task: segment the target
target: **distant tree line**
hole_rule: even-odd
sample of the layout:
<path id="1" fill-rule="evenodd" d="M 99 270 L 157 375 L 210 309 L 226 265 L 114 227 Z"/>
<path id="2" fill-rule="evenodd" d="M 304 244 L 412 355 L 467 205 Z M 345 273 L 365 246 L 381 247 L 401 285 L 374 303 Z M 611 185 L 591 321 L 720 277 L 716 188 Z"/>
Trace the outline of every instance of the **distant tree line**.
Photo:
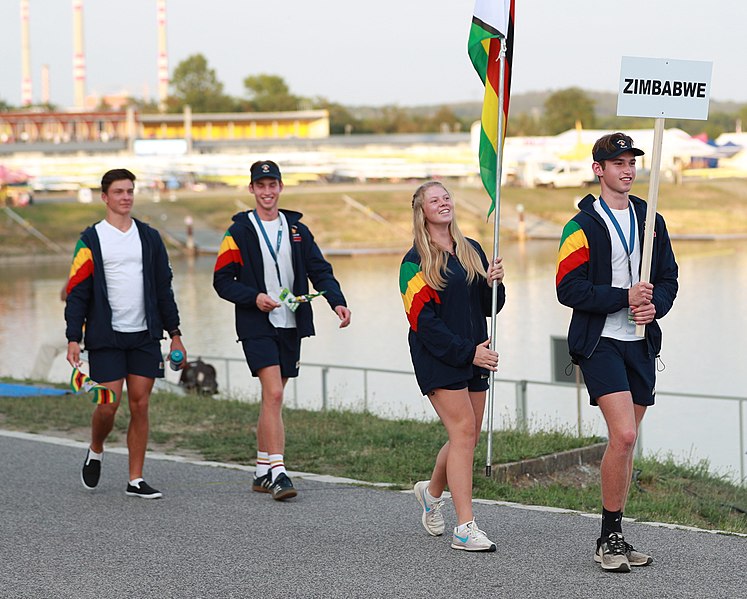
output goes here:
<path id="1" fill-rule="evenodd" d="M 180 62 L 174 69 L 171 79 L 171 93 L 166 102 L 166 112 L 181 113 L 188 104 L 194 113 L 239 112 L 271 112 L 316 109 L 326 109 L 330 116 L 331 134 L 363 134 L 457 132 L 469 130 L 472 123 L 480 118 L 481 107 L 478 103 L 458 109 L 448 105 L 409 108 L 392 105 L 377 107 L 348 107 L 322 97 L 304 97 L 293 94 L 282 77 L 271 74 L 250 75 L 243 80 L 244 96 L 236 97 L 226 94 L 222 83 L 204 55 L 194 54 Z M 540 107 L 522 111 L 511 108 L 507 132 L 511 136 L 554 135 L 575 127 L 578 121 L 585 128 L 613 129 L 652 128 L 655 120 L 598 114 L 596 100 L 581 88 L 574 87 L 549 93 Z M 735 129 L 737 121 L 747 124 L 747 103 L 734 112 L 711 111 L 707 121 L 667 119 L 667 127 L 678 127 L 692 135 L 706 133 L 710 139 Z M 130 105 L 145 113 L 157 113 L 160 109 L 157 102 L 132 98 Z M 0 112 L 16 109 L 0 99 Z M 99 108 L 106 111 L 107 106 L 103 104 Z"/>
<path id="2" fill-rule="evenodd" d="M 187 104 L 195 112 L 270 112 L 315 109 L 327 109 L 330 115 L 331 134 L 358 133 L 408 133 L 445 130 L 459 130 L 470 125 L 456 117 L 448 107 L 443 107 L 431 114 L 414 113 L 410 110 L 394 106 L 387 106 L 372 110 L 365 116 L 356 116 L 345 106 L 322 97 L 309 98 L 293 94 L 282 77 L 270 74 L 249 75 L 243 81 L 245 96 L 237 98 L 227 95 L 214 69 L 210 68 L 205 57 L 200 53 L 187 58 L 178 64 L 174 70 L 171 81 L 172 93 L 167 102 L 167 112 L 181 112 Z M 142 106 L 143 110 L 154 110 L 155 106 Z"/>
<path id="3" fill-rule="evenodd" d="M 544 102 L 543 109 L 539 114 L 527 112 L 516 114 L 511 113 L 507 130 L 509 135 L 516 136 L 555 135 L 575 127 L 578 121 L 585 129 L 615 129 L 619 130 L 653 128 L 655 120 L 635 117 L 621 117 L 614 115 L 601 116 L 597 114 L 594 100 L 590 95 L 579 88 L 574 87 L 551 93 Z M 682 129 L 691 135 L 706 133 L 709 139 L 713 139 L 725 132 L 734 131 L 738 120 L 747 125 L 747 105 L 743 105 L 736 113 L 710 110 L 708 121 L 671 119 L 666 120 L 666 127 Z"/>

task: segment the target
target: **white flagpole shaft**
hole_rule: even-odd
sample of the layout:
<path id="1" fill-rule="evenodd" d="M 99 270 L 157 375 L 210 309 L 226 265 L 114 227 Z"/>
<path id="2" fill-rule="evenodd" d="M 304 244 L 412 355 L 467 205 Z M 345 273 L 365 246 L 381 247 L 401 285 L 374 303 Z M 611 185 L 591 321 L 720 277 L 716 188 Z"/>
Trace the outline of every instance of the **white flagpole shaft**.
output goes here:
<path id="1" fill-rule="evenodd" d="M 503 106 L 505 91 L 504 87 L 506 43 L 505 38 L 501 38 L 501 49 L 499 55 L 500 66 L 499 71 L 498 116 L 497 144 L 496 153 L 496 196 L 494 214 L 494 220 L 493 259 L 499 255 L 500 208 L 500 202 L 502 171 L 502 161 L 504 130 L 504 117 Z M 491 371 L 488 394 L 488 403 L 487 407 L 488 417 L 486 472 L 486 476 L 490 477 L 492 473 L 492 441 L 495 391 L 495 371 Z M 495 283 L 492 287 L 490 347 L 495 351 L 496 345 L 496 331 L 498 287 Z"/>
<path id="2" fill-rule="evenodd" d="M 641 282 L 650 282 L 650 276 L 652 257 L 655 222 L 657 207 L 664 125 L 665 120 L 662 116 L 655 119 L 654 137 L 650 175 L 650 181 L 647 202 L 647 210 L 641 260 Z M 645 325 L 636 325 L 635 335 L 640 338 L 645 338 Z"/>

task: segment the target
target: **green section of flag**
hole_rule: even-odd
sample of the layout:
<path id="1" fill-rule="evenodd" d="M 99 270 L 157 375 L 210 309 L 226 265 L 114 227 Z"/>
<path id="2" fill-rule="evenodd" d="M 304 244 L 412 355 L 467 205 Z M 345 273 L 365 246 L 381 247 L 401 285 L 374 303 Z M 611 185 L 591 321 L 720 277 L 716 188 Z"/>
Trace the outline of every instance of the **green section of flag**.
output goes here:
<path id="1" fill-rule="evenodd" d="M 503 123 L 503 135 L 505 139 L 505 125 L 507 121 L 508 99 L 510 92 L 510 63 L 512 56 L 513 15 L 515 0 L 477 0 L 468 40 L 468 54 L 474 67 L 485 87 L 479 144 L 479 163 L 482 182 L 491 199 L 491 204 L 488 214 L 488 218 L 495 209 L 497 193 L 497 166 L 499 142 L 498 135 L 499 123 Z M 506 39 L 505 82 L 503 105 L 499 104 L 500 72 L 500 48 L 502 39 Z"/>

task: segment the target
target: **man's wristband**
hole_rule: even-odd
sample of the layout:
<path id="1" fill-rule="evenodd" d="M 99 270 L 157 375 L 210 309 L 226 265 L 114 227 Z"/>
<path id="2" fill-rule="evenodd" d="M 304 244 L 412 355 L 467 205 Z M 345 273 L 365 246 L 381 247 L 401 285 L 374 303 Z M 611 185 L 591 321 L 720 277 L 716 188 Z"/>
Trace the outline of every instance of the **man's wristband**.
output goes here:
<path id="1" fill-rule="evenodd" d="M 176 336 L 180 336 L 182 335 L 181 331 L 177 328 L 174 329 L 168 332 L 169 337 L 173 339 Z"/>

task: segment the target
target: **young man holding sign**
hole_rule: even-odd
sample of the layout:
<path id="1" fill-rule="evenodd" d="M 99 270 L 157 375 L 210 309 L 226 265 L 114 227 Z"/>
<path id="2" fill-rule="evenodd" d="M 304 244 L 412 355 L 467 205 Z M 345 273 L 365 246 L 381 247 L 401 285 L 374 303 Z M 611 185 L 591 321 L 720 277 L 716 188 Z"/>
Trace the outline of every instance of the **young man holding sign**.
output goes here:
<path id="1" fill-rule="evenodd" d="M 656 359 L 660 352 L 662 336 L 657 320 L 670 311 L 678 290 L 678 271 L 664 219 L 656 214 L 650 282 L 640 281 L 641 252 L 647 207 L 645 201 L 629 194 L 636 177 L 636 158 L 644 153 L 633 145 L 633 140 L 621 132 L 601 137 L 593 147 L 593 173 L 599 177 L 601 193 L 598 199 L 589 194 L 579 202 L 579 211 L 564 228 L 557 262 L 556 289 L 559 301 L 573 310 L 568 336 L 569 350 L 573 361 L 580 366 L 592 405 L 600 406 L 608 428 L 608 445 L 601 464 L 602 509 L 602 529 L 594 557 L 604 570 L 630 572 L 630 566 L 646 566 L 653 558 L 634 549 L 623 537 L 621 523 L 632 475 L 634 449 L 639 427 L 648 406 L 653 405 L 655 397 Z M 636 325 L 645 325 L 645 338 L 636 337 Z"/>
<path id="2" fill-rule="evenodd" d="M 252 375 L 261 379 L 261 404 L 257 430 L 257 466 L 252 488 L 256 492 L 270 493 L 275 500 L 284 500 L 296 496 L 297 492 L 286 472 L 284 462 L 285 433 L 282 417 L 282 405 L 284 388 L 289 378 L 298 376 L 301 338 L 314 335 L 311 298 L 318 294 L 309 294 L 309 280 L 325 298 L 340 319 L 340 329 L 350 324 L 351 314 L 331 266 L 324 258 L 309 229 L 300 220 L 303 214 L 277 208 L 283 187 L 279 166 L 271 161 L 259 161 L 252 164 L 249 189 L 256 199 L 256 209 L 236 214 L 222 241 L 214 271 L 213 285 L 219 296 L 235 304 L 236 329 Z"/>

